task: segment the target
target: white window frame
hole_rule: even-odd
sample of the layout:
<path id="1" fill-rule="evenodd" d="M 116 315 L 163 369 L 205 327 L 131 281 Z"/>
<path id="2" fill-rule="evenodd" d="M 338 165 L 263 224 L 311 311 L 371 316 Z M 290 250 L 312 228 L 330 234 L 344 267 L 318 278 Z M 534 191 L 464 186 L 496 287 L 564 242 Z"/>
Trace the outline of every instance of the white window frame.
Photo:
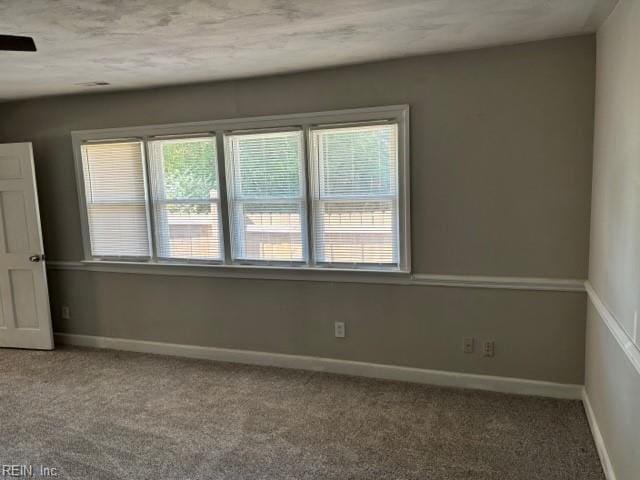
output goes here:
<path id="1" fill-rule="evenodd" d="M 389 274 L 406 274 L 411 272 L 410 194 L 409 143 L 409 105 L 393 105 L 389 106 L 295 114 L 216 120 L 212 121 L 73 131 L 71 135 L 76 172 L 76 181 L 80 212 L 84 254 L 83 263 L 121 266 L 123 271 L 131 270 L 137 273 L 146 266 L 156 271 L 161 268 L 175 269 L 181 267 L 224 269 L 231 272 L 236 269 L 261 271 L 276 269 L 291 271 L 317 271 L 374 272 Z M 158 258 L 156 245 L 152 245 L 152 255 L 148 261 L 131 262 L 91 257 L 91 252 L 83 174 L 82 144 L 89 143 L 123 140 L 141 140 L 146 150 L 148 141 L 169 136 L 178 138 L 198 135 L 215 136 L 218 168 L 220 214 L 222 222 L 221 248 L 224 254 L 222 262 L 216 261 L 179 262 Z M 398 246 L 398 265 L 392 268 L 352 265 L 316 265 L 313 260 L 312 199 L 311 151 L 311 129 L 352 125 L 374 124 L 389 122 L 397 124 L 398 132 L 398 163 L 397 167 L 398 185 L 398 209 L 397 224 Z M 225 134 L 246 131 L 288 130 L 300 128 L 303 132 L 303 159 L 306 189 L 307 217 L 303 222 L 303 233 L 306 237 L 305 263 L 293 262 L 232 262 L 227 187 L 228 162 L 225 149 Z M 148 175 L 145 179 L 149 211 L 153 210 Z M 155 226 L 150 224 L 150 236 L 155 243 Z M 292 278 L 301 277 L 296 273 Z M 145 150 L 145 163 L 148 156 Z"/>
<path id="2" fill-rule="evenodd" d="M 313 126 L 308 132 L 309 156 L 308 161 L 311 174 L 309 180 L 311 203 L 310 207 L 315 212 L 315 204 L 327 201 L 326 197 L 322 198 L 322 179 L 320 171 L 322 164 L 319 150 L 320 144 L 314 146 L 313 135 L 315 130 L 327 131 L 333 129 L 382 125 L 389 124 L 385 121 L 371 121 L 345 124 Z M 339 200 L 345 202 L 391 200 L 398 220 L 400 216 L 399 200 L 400 192 L 400 181 L 399 172 L 396 172 L 397 180 L 396 190 L 398 195 L 367 195 L 358 197 L 348 196 L 335 196 L 328 201 Z M 374 269 L 378 266 L 382 269 L 391 267 L 372 263 L 368 264 L 361 262 L 352 263 L 344 262 L 334 262 L 320 261 L 313 257 L 310 261 L 316 265 L 330 268 L 341 267 L 347 269 L 351 267 L 360 270 L 368 268 Z M 399 220 L 393 227 L 393 234 L 399 239 L 394 247 L 394 255 L 401 263 L 401 240 Z M 316 228 L 320 225 L 314 218 L 311 227 L 311 234 L 316 238 Z M 320 247 L 316 245 L 314 240 L 314 257 L 318 257 L 316 252 Z M 400 135 L 400 128 L 398 124 L 398 135 Z"/>
<path id="3" fill-rule="evenodd" d="M 302 188 L 300 197 L 286 200 L 274 200 L 273 203 L 298 203 L 305 215 L 301 220 L 302 250 L 303 259 L 299 260 L 284 261 L 280 260 L 267 260 L 242 258 L 238 255 L 236 259 L 234 257 L 241 252 L 234 252 L 234 224 L 229 225 L 229 240 L 231 247 L 231 263 L 239 265 L 286 266 L 296 266 L 300 268 L 308 267 L 309 255 L 309 249 L 307 231 L 309 227 L 307 223 L 309 206 L 306 191 L 307 176 L 306 172 L 307 166 L 305 147 L 305 131 L 297 126 L 292 128 L 256 129 L 224 132 L 225 148 L 225 164 L 227 176 L 233 175 L 235 165 L 234 150 L 232 146 L 231 136 L 249 135 L 259 133 L 295 132 L 300 134 L 301 142 L 300 156 L 301 166 L 299 180 Z M 229 205 L 228 217 L 233 208 L 232 203 L 244 204 L 252 203 L 251 199 L 243 198 L 236 193 L 233 186 L 235 182 L 227 183 L 227 201 Z M 243 252 L 245 247 L 244 243 L 237 249 Z M 233 155 L 226 155 L 230 151 Z"/>
<path id="4" fill-rule="evenodd" d="M 160 252 L 168 247 L 165 239 L 161 237 L 158 227 L 159 222 L 157 205 L 181 204 L 192 204 L 215 205 L 218 211 L 218 216 L 222 216 L 220 192 L 220 188 L 218 188 L 218 198 L 200 199 L 177 199 L 165 198 L 161 200 L 154 198 L 154 194 L 152 186 L 153 182 L 151 178 L 154 174 L 154 170 L 149 163 L 153 157 L 149 149 L 149 144 L 155 141 L 187 141 L 191 139 L 201 140 L 206 139 L 210 139 L 214 146 L 216 154 L 216 174 L 219 173 L 217 145 L 216 136 L 210 133 L 197 135 L 190 134 L 186 135 L 152 136 L 148 137 L 146 142 L 144 142 L 146 163 L 145 168 L 147 179 L 145 183 L 147 194 L 147 209 L 149 212 L 153 211 L 150 221 L 151 234 L 154 242 L 151 246 L 152 258 L 155 256 L 157 262 L 176 262 L 221 264 L 225 255 L 224 248 L 224 239 L 222 221 L 218 222 L 218 237 L 220 240 L 220 245 L 221 259 L 214 259 L 202 260 L 174 257 L 164 257 L 160 255 Z"/>
<path id="5" fill-rule="evenodd" d="M 80 170 L 77 170 L 76 177 L 79 183 L 77 188 L 82 192 L 81 206 L 82 210 L 81 215 L 83 223 L 83 243 L 85 258 L 99 259 L 103 261 L 120 262 L 136 262 L 145 263 L 152 259 L 154 250 L 153 241 L 153 226 L 151 222 L 151 206 L 149 202 L 150 190 L 149 192 L 147 153 L 146 143 L 140 138 L 134 137 L 124 137 L 111 140 L 96 142 L 86 141 L 81 144 L 79 148 L 79 153 L 81 161 L 79 166 Z M 86 185 L 84 181 L 85 168 L 82 162 L 83 151 L 82 147 L 92 143 L 98 143 L 102 144 L 113 143 L 139 143 L 141 148 L 142 173 L 144 178 L 145 213 L 147 226 L 148 256 L 119 255 L 91 256 L 91 247 L 88 206 L 89 204 L 86 198 Z M 117 202 L 121 205 L 131 205 L 131 203 L 123 202 Z"/>

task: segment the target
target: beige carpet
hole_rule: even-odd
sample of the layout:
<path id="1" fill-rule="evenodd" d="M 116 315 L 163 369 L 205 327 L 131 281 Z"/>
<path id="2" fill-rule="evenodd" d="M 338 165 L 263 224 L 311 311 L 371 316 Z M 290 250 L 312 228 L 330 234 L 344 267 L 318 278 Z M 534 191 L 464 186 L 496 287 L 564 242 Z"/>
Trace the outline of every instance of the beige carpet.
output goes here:
<path id="1" fill-rule="evenodd" d="M 282 369 L 258 367 L 103 350 L 64 347 L 51 353 L 0 349 L 0 464 L 26 464 L 59 468 L 60 478 L 89 480 L 110 479 L 391 479 L 600 480 L 604 479 L 581 402 L 567 401 L 461 390 Z"/>

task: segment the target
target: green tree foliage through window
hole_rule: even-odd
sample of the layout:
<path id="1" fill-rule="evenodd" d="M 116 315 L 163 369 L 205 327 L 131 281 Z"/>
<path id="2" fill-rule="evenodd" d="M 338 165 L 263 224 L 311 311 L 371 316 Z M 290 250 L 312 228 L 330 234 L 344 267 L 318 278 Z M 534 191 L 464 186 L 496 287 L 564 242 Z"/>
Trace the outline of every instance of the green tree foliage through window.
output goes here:
<path id="1" fill-rule="evenodd" d="M 320 163 L 322 184 L 321 189 L 321 195 L 334 196 L 391 195 L 395 189 L 395 126 L 379 126 L 348 129 L 324 130 L 320 137 Z"/>
<path id="2" fill-rule="evenodd" d="M 235 154 L 237 195 L 243 198 L 269 198 L 298 197 L 302 194 L 301 185 L 301 171 L 302 141 L 301 132 L 283 132 L 276 134 L 237 135 L 232 140 Z"/>
<path id="3" fill-rule="evenodd" d="M 215 144 L 212 138 L 172 141 L 163 142 L 161 148 L 162 156 L 162 186 L 165 199 L 176 200 L 187 200 L 191 199 L 206 200 L 218 197 L 218 182 Z M 198 213 L 205 214 L 209 212 L 210 206 L 201 204 L 188 204 L 178 205 L 174 204 L 168 206 L 168 210 L 173 213 Z"/>
<path id="4" fill-rule="evenodd" d="M 217 197 L 218 187 L 218 181 L 216 169 L 216 155 L 213 141 L 198 141 L 184 142 L 167 143 L 163 145 L 163 171 L 165 183 L 165 197 L 173 199 L 207 199 L 213 196 Z"/>

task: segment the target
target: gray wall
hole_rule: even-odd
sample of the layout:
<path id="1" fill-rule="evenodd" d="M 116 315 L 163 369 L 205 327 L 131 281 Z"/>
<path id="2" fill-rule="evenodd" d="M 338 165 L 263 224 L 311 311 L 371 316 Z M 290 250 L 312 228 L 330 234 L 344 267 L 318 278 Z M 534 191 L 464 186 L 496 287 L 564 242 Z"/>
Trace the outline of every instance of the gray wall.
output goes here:
<path id="1" fill-rule="evenodd" d="M 1 141 L 33 141 L 47 254 L 51 260 L 79 260 L 82 255 L 70 136 L 70 130 L 336 109 L 406 103 L 411 105 L 412 230 L 413 272 L 421 273 L 583 278 L 587 272 L 595 53 L 594 37 L 589 35 L 513 46 L 405 59 L 289 75 L 147 90 L 38 99 L 0 105 L 4 111 Z M 168 277 L 52 270 L 50 280 L 54 315 L 62 303 L 71 306 L 72 321 L 54 321 L 58 331 L 344 358 L 367 361 L 575 383 L 583 382 L 585 295 L 578 293 L 519 291 Z M 497 339 L 497 357 L 489 359 L 461 354 L 462 335 Z M 348 321 L 349 338 L 340 342 L 332 337 L 331 321 L 339 319 Z"/>
<path id="2" fill-rule="evenodd" d="M 597 294 L 626 334 L 628 343 L 635 343 L 636 354 L 640 356 L 640 338 L 635 337 L 634 318 L 640 314 L 640 57 L 638 53 L 640 44 L 640 0 L 622 0 L 598 32 L 596 105 L 594 151 L 594 166 L 590 264 L 589 279 Z M 640 371 L 636 370 L 596 310 L 589 306 L 586 387 L 611 458 L 618 480 L 636 479 L 640 478 Z"/>

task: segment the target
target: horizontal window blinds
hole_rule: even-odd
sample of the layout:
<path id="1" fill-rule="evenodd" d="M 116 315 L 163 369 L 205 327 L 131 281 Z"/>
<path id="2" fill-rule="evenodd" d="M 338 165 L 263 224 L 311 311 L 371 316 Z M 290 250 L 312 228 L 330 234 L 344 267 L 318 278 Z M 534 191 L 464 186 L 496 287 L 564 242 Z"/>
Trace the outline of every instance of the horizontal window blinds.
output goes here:
<path id="1" fill-rule="evenodd" d="M 150 254 L 150 243 L 148 225 L 148 217 L 145 184 L 143 144 L 139 141 L 125 141 L 121 142 L 86 144 L 82 146 L 83 172 L 91 253 L 95 257 L 149 258 Z"/>
<path id="2" fill-rule="evenodd" d="M 317 128 L 312 130 L 313 196 L 313 226 L 315 261 L 319 264 L 357 264 L 398 265 L 398 173 L 397 125 L 392 124 L 334 128 Z"/>
<path id="3" fill-rule="evenodd" d="M 222 260 L 223 256 L 219 186 L 215 137 L 153 140 L 149 142 L 149 159 L 154 215 L 154 222 L 157 254 L 158 258 L 193 260 Z"/>
<path id="4" fill-rule="evenodd" d="M 231 134 L 226 136 L 227 176 L 229 196 L 232 254 L 233 258 L 243 260 L 299 262 L 304 261 L 306 256 L 306 194 L 303 163 L 302 131 L 287 131 L 283 132 Z"/>
<path id="5" fill-rule="evenodd" d="M 97 259 L 207 264 L 407 271 L 410 267 L 408 229 L 407 107 L 354 110 L 190 124 L 138 127 L 132 130 L 85 131 L 72 133 L 84 195 L 83 230 L 87 255 Z"/>

